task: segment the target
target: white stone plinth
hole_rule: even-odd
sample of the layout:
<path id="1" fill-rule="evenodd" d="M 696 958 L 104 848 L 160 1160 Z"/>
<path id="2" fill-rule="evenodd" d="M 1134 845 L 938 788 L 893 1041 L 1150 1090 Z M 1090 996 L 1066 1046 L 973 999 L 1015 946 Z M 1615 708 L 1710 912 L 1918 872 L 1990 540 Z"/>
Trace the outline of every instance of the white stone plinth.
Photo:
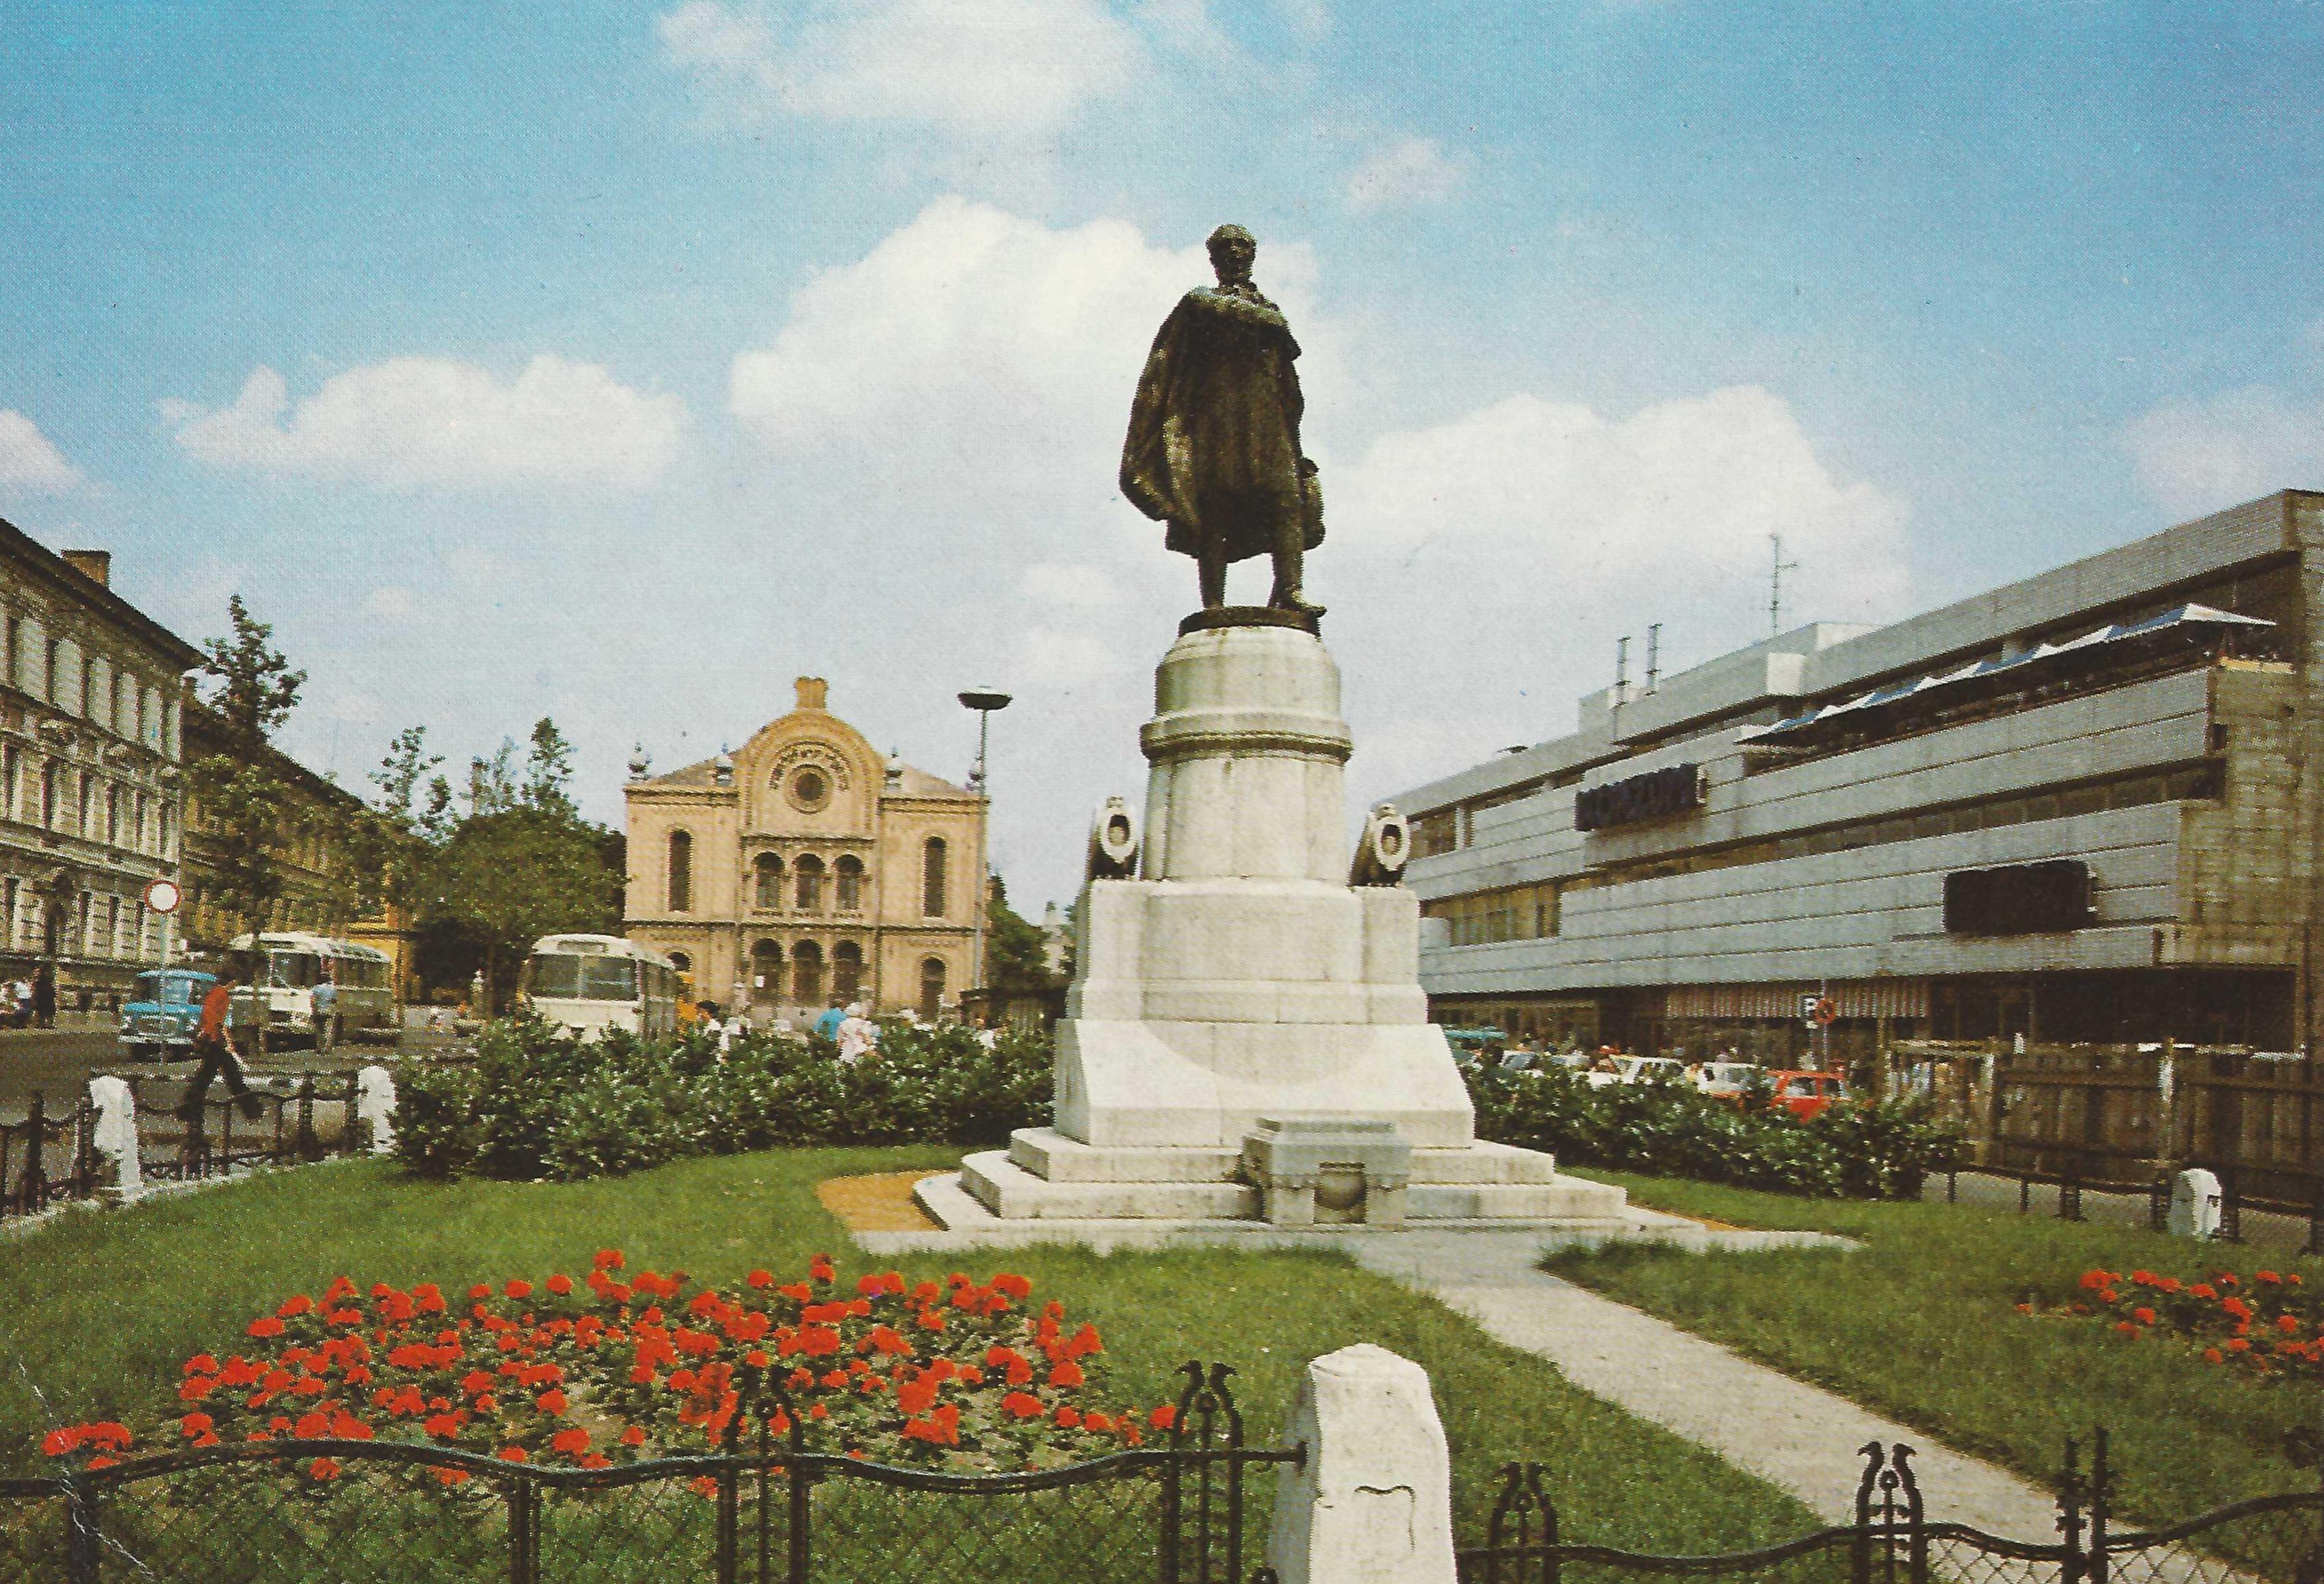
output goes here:
<path id="1" fill-rule="evenodd" d="M 1456 1577 L 1450 1489 L 1449 1449 L 1424 1368 L 1377 1345 L 1360 1343 L 1310 1361 L 1285 1440 L 1305 1446 L 1304 1464 L 1281 1467 L 1268 1556 L 1282 1584 L 1452 1584 Z"/>
<path id="2" fill-rule="evenodd" d="M 1248 1219 L 1264 1215 L 1264 1197 L 1240 1163 L 1244 1141 L 1265 1123 L 1385 1125 L 1411 1159 L 1408 1184 L 1379 1183 L 1379 1225 L 1432 1219 L 1618 1222 L 1625 1205 L 1620 1189 L 1559 1177 L 1549 1156 L 1474 1141 L 1472 1105 L 1442 1031 L 1430 1024 L 1417 976 L 1418 900 L 1394 885 L 1350 885 L 1342 775 L 1351 740 L 1340 715 L 1338 668 L 1313 632 L 1237 612 L 1231 622 L 1183 634 L 1157 670 L 1157 712 L 1140 736 L 1151 769 L 1139 878 L 1091 878 L 1077 907 L 1076 976 L 1057 1028 L 1054 1128 L 1019 1132 L 1009 1151 L 971 1155 L 957 1180 L 962 1196 L 937 1195 L 936 1216 L 1056 1222 Z M 1351 1163 L 1322 1161 L 1337 1182 Z M 1092 873 L 1118 873 L 1120 856 Z"/>

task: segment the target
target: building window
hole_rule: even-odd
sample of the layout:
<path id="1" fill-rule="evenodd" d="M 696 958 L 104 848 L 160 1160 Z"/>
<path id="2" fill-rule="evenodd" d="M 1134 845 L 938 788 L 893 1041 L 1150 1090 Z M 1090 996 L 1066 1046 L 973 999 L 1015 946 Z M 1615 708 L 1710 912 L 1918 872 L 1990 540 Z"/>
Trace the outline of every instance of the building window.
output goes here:
<path id="1" fill-rule="evenodd" d="M 822 1005 L 824 963 L 821 949 L 815 942 L 802 940 L 794 945 L 792 955 L 792 998 L 795 1004 L 804 1007 Z"/>
<path id="2" fill-rule="evenodd" d="M 118 784 L 108 786 L 106 796 L 106 840 L 109 845 L 118 846 L 120 838 L 122 793 Z"/>
<path id="3" fill-rule="evenodd" d="M 801 856 L 795 864 L 797 909 L 804 912 L 815 913 L 822 911 L 825 866 L 820 857 L 811 854 Z"/>
<path id="4" fill-rule="evenodd" d="M 52 704 L 60 702 L 58 697 L 61 678 L 60 663 L 60 640 L 51 638 L 45 642 L 42 697 Z"/>
<path id="5" fill-rule="evenodd" d="M 856 912 L 862 911 L 865 870 L 861 859 L 851 855 L 839 857 L 835 866 L 835 897 L 837 909 L 842 912 Z"/>
<path id="6" fill-rule="evenodd" d="M 830 783 L 825 771 L 810 766 L 799 769 L 791 778 L 788 791 L 788 799 L 798 811 L 809 813 L 818 812 L 828 804 L 831 795 Z"/>
<path id="7" fill-rule="evenodd" d="M 670 963 L 675 971 L 680 974 L 690 974 L 692 970 L 691 955 L 682 950 L 672 950 L 668 955 Z"/>
<path id="8" fill-rule="evenodd" d="M 0 746 L 0 797 L 5 797 L 5 814 L 8 820 L 21 819 L 21 801 L 22 751 L 16 744 L 11 742 Z"/>
<path id="9" fill-rule="evenodd" d="M 863 959 L 861 946 L 854 941 L 843 941 L 835 946 L 832 956 L 833 997 L 844 1003 L 853 1003 L 858 996 L 862 978 Z"/>
<path id="10" fill-rule="evenodd" d="M 755 894 L 754 898 L 755 907 L 763 910 L 776 910 L 780 908 L 783 869 L 780 858 L 773 853 L 762 853 L 756 858 L 754 866 Z"/>
<path id="11" fill-rule="evenodd" d="M 93 826 L 92 821 L 94 784 L 91 777 L 85 771 L 78 778 L 77 802 L 77 822 L 76 834 L 86 839 L 93 839 Z"/>
<path id="12" fill-rule="evenodd" d="M 946 910 L 946 844 L 942 838 L 930 838 L 925 842 L 923 854 L 922 905 L 924 916 L 942 917 Z"/>
<path id="13" fill-rule="evenodd" d="M 774 940 L 761 939 L 753 945 L 752 955 L 753 975 L 752 988 L 755 998 L 770 1002 L 779 1000 L 784 989 L 784 958 L 781 947 Z"/>
<path id="14" fill-rule="evenodd" d="M 54 829 L 57 814 L 58 791 L 58 767 L 52 760 L 43 764 L 41 775 L 41 825 L 45 829 Z"/>
<path id="15" fill-rule="evenodd" d="M 924 1021 L 934 1022 L 940 1015 L 946 985 L 946 967 L 942 959 L 931 957 L 922 961 L 919 978 L 918 1014 Z"/>
<path id="16" fill-rule="evenodd" d="M 693 839 L 689 832 L 680 830 L 670 833 L 668 843 L 667 902 L 668 910 L 674 912 L 688 912 L 691 908 L 691 873 Z"/>
<path id="17" fill-rule="evenodd" d="M 1459 814 L 1456 808 L 1445 808 L 1421 814 L 1412 820 L 1414 857 L 1426 857 L 1453 851 L 1459 847 Z"/>
<path id="18" fill-rule="evenodd" d="M 109 956 L 121 956 L 120 931 L 121 899 L 116 895 L 109 895 L 106 900 L 104 936 L 104 954 Z"/>

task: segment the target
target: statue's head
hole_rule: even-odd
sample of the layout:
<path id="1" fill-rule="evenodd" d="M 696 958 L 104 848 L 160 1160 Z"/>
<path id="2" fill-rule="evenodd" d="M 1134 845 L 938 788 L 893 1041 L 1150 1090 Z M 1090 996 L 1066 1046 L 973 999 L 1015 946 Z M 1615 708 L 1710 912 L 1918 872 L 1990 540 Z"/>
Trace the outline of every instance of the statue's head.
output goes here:
<path id="1" fill-rule="evenodd" d="M 1211 234 L 1206 242 L 1209 256 L 1222 286 L 1249 283 L 1256 254 L 1256 243 L 1250 233 L 1240 225 L 1227 224 L 1220 227 Z"/>

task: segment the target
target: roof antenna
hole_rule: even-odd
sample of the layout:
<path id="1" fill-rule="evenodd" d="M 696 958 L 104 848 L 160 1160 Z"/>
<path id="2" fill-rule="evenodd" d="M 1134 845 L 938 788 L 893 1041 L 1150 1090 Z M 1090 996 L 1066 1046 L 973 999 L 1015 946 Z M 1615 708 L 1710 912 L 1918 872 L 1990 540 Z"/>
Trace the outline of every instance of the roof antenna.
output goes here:
<path id="1" fill-rule="evenodd" d="M 1655 623 L 1648 626 L 1644 691 L 1647 696 L 1656 692 L 1659 672 L 1659 635 L 1662 624 Z"/>
<path id="2" fill-rule="evenodd" d="M 1769 536 L 1772 550 L 1770 601 L 1769 605 L 1771 638 L 1782 634 L 1782 580 L 1784 571 L 1797 570 L 1799 563 L 1784 560 L 1781 535 L 1772 533 Z"/>
<path id="3" fill-rule="evenodd" d="M 1630 637 L 1626 635 L 1618 639 L 1617 647 L 1616 675 L 1612 693 L 1612 705 L 1618 709 L 1628 701 L 1628 663 Z"/>

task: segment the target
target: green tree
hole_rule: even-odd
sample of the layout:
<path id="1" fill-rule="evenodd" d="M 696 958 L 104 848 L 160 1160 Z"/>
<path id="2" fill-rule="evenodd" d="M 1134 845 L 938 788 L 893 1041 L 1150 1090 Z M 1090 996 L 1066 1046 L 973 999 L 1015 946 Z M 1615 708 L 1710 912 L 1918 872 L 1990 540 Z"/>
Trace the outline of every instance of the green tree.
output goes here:
<path id="1" fill-rule="evenodd" d="M 1041 929 L 1016 913 L 1008 904 L 1005 885 L 998 873 L 991 877 L 988 900 L 984 985 L 1005 994 L 1050 989 L 1056 982 L 1046 963 L 1046 939 Z"/>
<path id="2" fill-rule="evenodd" d="M 367 777 L 379 791 L 375 801 L 365 809 L 343 812 L 345 848 L 357 877 L 356 900 L 362 912 L 374 912 L 384 906 L 409 911 L 425 875 L 431 847 L 450 832 L 433 829 L 428 812 L 416 806 L 421 781 L 443 758 L 426 752 L 426 727 L 415 724 L 396 734 L 379 766 Z"/>
<path id="3" fill-rule="evenodd" d="M 290 812 L 299 806 L 270 741 L 296 705 L 307 674 L 290 668 L 286 657 L 272 645 L 272 625 L 254 620 L 239 593 L 229 599 L 230 636 L 208 640 L 201 669 L 212 684 L 204 701 L 220 723 L 221 751 L 202 756 L 189 765 L 189 789 L 205 813 L 214 892 L 222 906 L 253 933 L 263 929 L 286 883 L 278 854 L 285 844 L 308 833 L 307 821 Z"/>
<path id="4" fill-rule="evenodd" d="M 503 1002 L 514 968 L 540 936 L 564 931 L 619 932 L 625 885 L 625 845 L 622 835 L 581 818 L 570 796 L 571 747 L 550 718 L 535 723 L 521 782 L 515 776 L 513 743 L 506 740 L 492 758 L 472 758 L 467 813 L 434 842 L 418 922 L 429 967 L 438 973 L 455 963 L 471 964 L 484 974 L 488 1007 Z M 449 819 L 452 791 L 439 775 L 429 783 L 429 809 L 413 818 L 421 834 Z"/>

